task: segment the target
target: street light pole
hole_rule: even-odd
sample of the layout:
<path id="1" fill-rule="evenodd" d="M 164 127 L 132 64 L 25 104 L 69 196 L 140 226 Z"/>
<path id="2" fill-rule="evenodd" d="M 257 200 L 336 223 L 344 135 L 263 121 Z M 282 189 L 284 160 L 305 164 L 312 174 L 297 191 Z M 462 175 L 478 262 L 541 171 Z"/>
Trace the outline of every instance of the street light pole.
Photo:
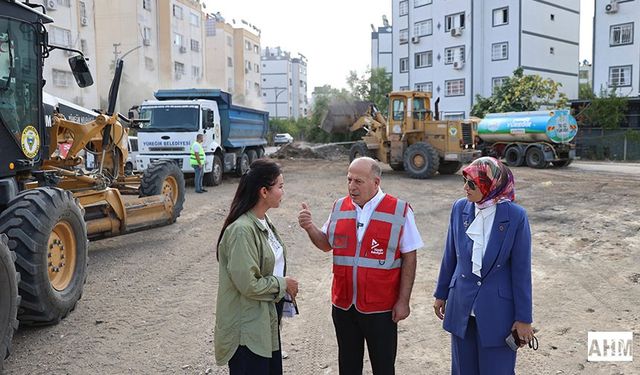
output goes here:
<path id="1" fill-rule="evenodd" d="M 281 94 L 287 90 L 286 88 L 278 87 L 273 87 L 275 95 L 275 118 L 278 119 L 278 98 L 280 95 Z M 279 91 L 276 90 L 281 90 Z"/>

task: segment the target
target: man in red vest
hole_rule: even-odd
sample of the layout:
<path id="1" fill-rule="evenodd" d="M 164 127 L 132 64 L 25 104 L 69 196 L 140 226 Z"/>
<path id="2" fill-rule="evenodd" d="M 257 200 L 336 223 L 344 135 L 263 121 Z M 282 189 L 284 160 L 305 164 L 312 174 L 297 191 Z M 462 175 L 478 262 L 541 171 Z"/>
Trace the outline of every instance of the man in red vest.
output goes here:
<path id="1" fill-rule="evenodd" d="M 321 229 L 313 223 L 309 207 L 304 202 L 298 218 L 299 225 L 304 229 L 315 246 L 326 252 L 333 251 L 332 316 L 337 338 L 339 353 L 339 369 L 341 375 L 362 374 L 363 366 L 364 344 L 366 342 L 374 375 L 393 374 L 397 349 L 397 323 L 410 315 L 409 303 L 416 270 L 416 250 L 424 245 L 417 229 L 412 210 L 408 203 L 383 192 L 380 188 L 381 170 L 375 159 L 363 157 L 354 160 L 349 167 L 347 177 L 349 194 L 335 202 L 330 217 Z"/>

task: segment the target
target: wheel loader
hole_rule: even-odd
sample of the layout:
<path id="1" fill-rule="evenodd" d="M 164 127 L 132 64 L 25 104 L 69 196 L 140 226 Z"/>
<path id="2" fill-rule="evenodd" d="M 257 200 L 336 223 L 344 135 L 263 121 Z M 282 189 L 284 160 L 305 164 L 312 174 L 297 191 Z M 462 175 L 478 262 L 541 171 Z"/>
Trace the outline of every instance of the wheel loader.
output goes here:
<path id="1" fill-rule="evenodd" d="M 356 142 L 350 149 L 350 160 L 363 156 L 372 157 L 390 165 L 393 170 L 404 170 L 411 178 L 426 179 L 433 177 L 436 173 L 445 174 L 454 174 L 461 168 L 462 164 L 473 160 L 481 155 L 480 151 L 475 149 L 477 139 L 477 119 L 461 120 L 438 120 L 438 100 L 436 100 L 435 114 L 431 109 L 431 94 L 426 92 L 412 91 L 403 91 L 389 93 L 389 119 L 385 118 L 373 103 L 368 105 L 365 113 L 361 113 L 363 107 L 361 101 L 352 106 L 343 104 L 331 105 L 322 122 L 322 128 L 330 132 L 353 131 L 363 128 L 366 132 L 361 141 Z"/>
<path id="2" fill-rule="evenodd" d="M 5 0 L 0 0 L 0 367 L 9 350 L 11 338 L 18 324 L 41 325 L 57 323 L 73 310 L 82 293 L 87 271 L 88 240 L 118 235 L 175 222 L 183 207 L 185 190 L 183 176 L 176 164 L 166 160 L 159 160 L 149 166 L 142 175 L 125 173 L 128 129 L 119 121 L 124 118 L 114 111 L 123 64 L 122 60 L 117 60 L 115 76 L 111 86 L 108 109 L 90 122 L 82 124 L 67 120 L 61 115 L 54 115 L 49 127 L 43 113 L 42 72 L 44 59 L 56 48 L 78 53 L 69 60 L 76 82 L 82 88 L 93 83 L 85 58 L 79 50 L 49 45 L 45 24 L 52 22 L 41 5 Z M 93 169 L 86 169 L 83 154 L 92 153 L 96 162 Z"/>

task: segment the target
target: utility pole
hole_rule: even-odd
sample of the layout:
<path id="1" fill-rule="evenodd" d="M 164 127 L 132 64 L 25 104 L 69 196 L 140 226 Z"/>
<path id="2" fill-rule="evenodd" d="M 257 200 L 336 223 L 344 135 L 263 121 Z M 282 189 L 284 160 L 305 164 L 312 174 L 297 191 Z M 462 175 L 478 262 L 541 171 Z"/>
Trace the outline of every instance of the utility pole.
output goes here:
<path id="1" fill-rule="evenodd" d="M 278 87 L 273 87 L 273 88 L 275 95 L 275 116 L 277 120 L 278 118 L 278 97 L 284 92 L 288 90 L 286 88 Z M 279 90 L 281 91 L 276 91 Z"/>

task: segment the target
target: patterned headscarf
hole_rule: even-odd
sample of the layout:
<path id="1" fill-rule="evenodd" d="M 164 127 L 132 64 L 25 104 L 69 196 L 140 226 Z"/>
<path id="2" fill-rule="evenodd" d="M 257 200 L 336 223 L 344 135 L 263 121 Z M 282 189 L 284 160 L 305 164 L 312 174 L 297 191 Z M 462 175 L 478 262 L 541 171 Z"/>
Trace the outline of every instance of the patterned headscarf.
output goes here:
<path id="1" fill-rule="evenodd" d="M 488 207 L 504 201 L 515 201 L 515 195 L 514 179 L 512 173 L 508 167 L 495 158 L 491 157 L 481 157 L 472 162 L 470 165 L 463 169 L 463 176 L 473 181 L 482 194 L 483 198 L 475 204 L 481 209 Z"/>

